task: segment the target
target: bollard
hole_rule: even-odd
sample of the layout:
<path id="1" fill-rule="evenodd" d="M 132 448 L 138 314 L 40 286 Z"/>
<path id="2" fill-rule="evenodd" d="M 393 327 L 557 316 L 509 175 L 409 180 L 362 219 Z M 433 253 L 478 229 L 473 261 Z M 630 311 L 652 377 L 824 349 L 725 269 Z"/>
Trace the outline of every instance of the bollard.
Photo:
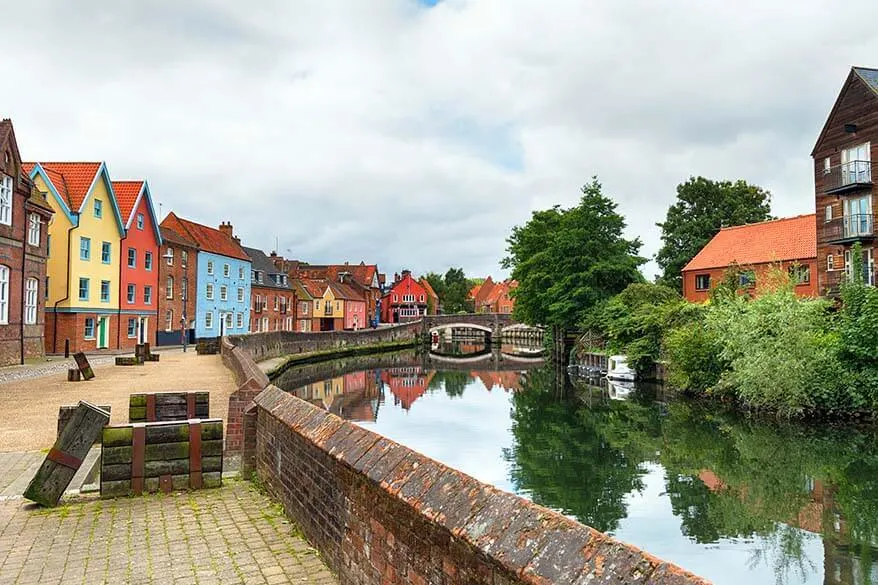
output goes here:
<path id="1" fill-rule="evenodd" d="M 68 338 L 66 339 L 65 340 L 65 348 L 64 352 L 65 358 L 66 359 L 70 357 L 70 345 L 69 338 Z"/>

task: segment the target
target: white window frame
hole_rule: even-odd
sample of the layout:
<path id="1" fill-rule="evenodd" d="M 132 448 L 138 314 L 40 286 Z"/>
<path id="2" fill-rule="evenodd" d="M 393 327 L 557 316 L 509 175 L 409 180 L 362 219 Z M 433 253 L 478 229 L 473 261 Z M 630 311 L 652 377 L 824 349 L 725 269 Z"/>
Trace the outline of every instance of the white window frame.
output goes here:
<path id="1" fill-rule="evenodd" d="M 93 202 L 93 209 L 94 217 L 99 218 L 103 218 L 103 209 L 102 200 L 95 198 Z"/>
<path id="2" fill-rule="evenodd" d="M 236 316 L 236 327 L 240 329 L 244 327 L 244 314 L 242 313 L 237 313 Z"/>
<path id="3" fill-rule="evenodd" d="M 11 176 L 0 173 L 0 224 L 12 226 L 13 216 L 13 181 Z"/>
<path id="4" fill-rule="evenodd" d="M 221 284 L 220 289 L 220 301 L 227 301 L 228 299 L 228 290 L 227 286 Z"/>
<path id="5" fill-rule="evenodd" d="M 239 280 L 243 280 L 244 278 L 245 270 L 243 266 L 239 266 L 238 269 L 238 276 Z"/>
<path id="6" fill-rule="evenodd" d="M 127 268 L 136 268 L 137 262 L 137 252 L 136 248 L 128 247 L 127 250 Z"/>
<path id="7" fill-rule="evenodd" d="M 127 286 L 126 292 L 127 304 L 134 304 L 136 301 L 136 284 L 129 283 Z"/>
<path id="8" fill-rule="evenodd" d="M 91 240 L 89 237 L 80 236 L 80 252 L 79 256 L 81 261 L 90 261 L 90 252 L 91 248 L 90 244 Z"/>
<path id="9" fill-rule="evenodd" d="M 237 290 L 237 301 L 243 303 L 244 301 L 244 288 L 240 287 Z"/>
<path id="10" fill-rule="evenodd" d="M 170 247 L 167 248 L 166 259 L 166 263 L 169 267 L 174 265 L 174 248 Z"/>
<path id="11" fill-rule="evenodd" d="M 28 229 L 28 245 L 39 247 L 41 234 L 40 229 L 41 219 L 39 215 L 34 213 L 29 214 Z"/>
<path id="12" fill-rule="evenodd" d="M 143 230 L 144 228 L 144 217 L 142 213 L 138 213 L 136 220 L 137 229 L 139 230 Z"/>
<path id="13" fill-rule="evenodd" d="M 148 286 L 144 286 L 143 300 L 144 304 L 148 305 L 152 305 L 152 286 L 146 285 Z"/>
<path id="14" fill-rule="evenodd" d="M 169 275 L 166 281 L 166 299 L 173 299 L 174 295 L 174 277 Z"/>
<path id="15" fill-rule="evenodd" d="M 227 312 L 224 316 L 225 323 L 224 326 L 227 331 L 233 327 L 233 316 L 232 312 Z"/>
<path id="16" fill-rule="evenodd" d="M 226 263 L 224 263 L 223 272 L 223 276 L 226 278 L 230 277 L 231 272 L 231 268 L 230 264 Z"/>
<path id="17" fill-rule="evenodd" d="M 214 264 L 212 260 L 208 260 L 207 263 L 207 274 L 209 275 L 213 275 L 214 273 Z"/>
<path id="18" fill-rule="evenodd" d="M 10 269 L 4 265 L 0 265 L 0 324 L 8 324 L 9 301 L 10 293 L 10 288 L 9 284 L 10 278 Z"/>
<path id="19" fill-rule="evenodd" d="M 144 266 L 147 271 L 152 271 L 153 267 L 153 261 L 152 252 L 146 251 L 144 259 Z"/>
<path id="20" fill-rule="evenodd" d="M 213 311 L 209 311 L 205 313 L 205 328 L 208 329 L 212 329 L 213 327 Z"/>
<path id="21" fill-rule="evenodd" d="M 207 301 L 208 300 L 214 300 L 214 285 L 211 283 L 207 283 L 206 286 L 206 292 L 205 292 Z"/>
<path id="22" fill-rule="evenodd" d="M 129 318 L 127 326 L 127 335 L 128 339 L 137 337 L 137 318 Z M 133 324 L 133 329 L 131 328 Z"/>
<path id="23" fill-rule="evenodd" d="M 103 264 L 112 264 L 112 245 L 110 242 L 102 241 L 101 254 L 101 260 Z M 104 254 L 105 250 L 107 252 L 107 256 L 104 260 Z"/>
<path id="24" fill-rule="evenodd" d="M 825 222 L 828 223 L 832 221 L 833 217 L 832 209 L 832 205 L 829 205 L 825 206 Z"/>
<path id="25" fill-rule="evenodd" d="M 832 254 L 828 254 L 827 257 L 827 271 L 832 271 L 836 270 L 835 266 L 834 265 L 834 255 Z"/>
<path id="26" fill-rule="evenodd" d="M 87 317 L 84 321 L 84 339 L 91 340 L 95 339 L 96 329 L 96 319 L 91 317 Z M 89 321 L 91 324 L 91 336 L 88 332 L 89 328 Z"/>

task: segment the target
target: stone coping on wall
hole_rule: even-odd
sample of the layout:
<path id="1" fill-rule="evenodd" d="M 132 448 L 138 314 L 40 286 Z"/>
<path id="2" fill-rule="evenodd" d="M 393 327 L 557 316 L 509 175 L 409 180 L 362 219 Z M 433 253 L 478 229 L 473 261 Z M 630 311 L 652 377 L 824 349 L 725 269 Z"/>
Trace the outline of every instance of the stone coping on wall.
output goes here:
<path id="1" fill-rule="evenodd" d="M 262 417 L 271 417 L 302 439 L 315 459 L 334 461 L 329 468 L 341 474 L 354 474 L 366 488 L 345 485 L 337 496 L 348 502 L 340 508 L 350 514 L 357 508 L 349 502 L 363 496 L 359 489 L 375 490 L 378 498 L 388 498 L 413 510 L 414 523 L 426 531 L 438 530 L 447 536 L 441 545 L 449 550 L 430 552 L 434 555 L 460 556 L 461 545 L 466 551 L 464 557 L 481 559 L 503 583 L 637 584 L 704 584 L 708 581 L 558 513 L 486 484 L 384 437 L 342 419 L 270 385 L 255 398 L 260 433 L 265 432 Z M 273 467 L 260 462 L 259 471 L 268 485 L 309 480 L 275 476 Z M 256 449 L 281 448 L 282 433 L 259 438 L 266 443 Z M 321 551 L 330 561 L 343 558 L 339 551 Z M 368 525 L 372 518 L 356 518 L 358 523 Z M 310 519 L 295 519 L 303 526 L 308 526 Z M 459 582 L 447 575 L 443 583 Z"/>

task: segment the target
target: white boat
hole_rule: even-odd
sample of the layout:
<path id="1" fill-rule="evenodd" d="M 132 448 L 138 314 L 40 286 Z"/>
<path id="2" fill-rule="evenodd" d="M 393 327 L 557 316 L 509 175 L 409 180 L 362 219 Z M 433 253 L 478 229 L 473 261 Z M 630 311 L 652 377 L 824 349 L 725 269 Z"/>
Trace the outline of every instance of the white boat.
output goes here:
<path id="1" fill-rule="evenodd" d="M 636 378 L 636 372 L 627 365 L 627 357 L 622 355 L 617 355 L 608 357 L 607 373 L 606 375 L 607 379 L 611 380 L 634 381 Z"/>
<path id="2" fill-rule="evenodd" d="M 635 388 L 633 382 L 627 381 L 609 381 L 608 386 L 608 391 L 610 399 L 615 400 L 626 400 Z"/>

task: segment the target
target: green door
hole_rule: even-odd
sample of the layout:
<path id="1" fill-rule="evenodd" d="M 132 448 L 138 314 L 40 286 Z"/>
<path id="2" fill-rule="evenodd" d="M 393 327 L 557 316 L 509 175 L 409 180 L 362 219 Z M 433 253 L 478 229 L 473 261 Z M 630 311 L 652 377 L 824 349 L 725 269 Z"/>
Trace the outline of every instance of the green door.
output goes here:
<path id="1" fill-rule="evenodd" d="M 108 326 L 106 317 L 100 317 L 98 320 L 98 349 L 108 348 Z"/>

